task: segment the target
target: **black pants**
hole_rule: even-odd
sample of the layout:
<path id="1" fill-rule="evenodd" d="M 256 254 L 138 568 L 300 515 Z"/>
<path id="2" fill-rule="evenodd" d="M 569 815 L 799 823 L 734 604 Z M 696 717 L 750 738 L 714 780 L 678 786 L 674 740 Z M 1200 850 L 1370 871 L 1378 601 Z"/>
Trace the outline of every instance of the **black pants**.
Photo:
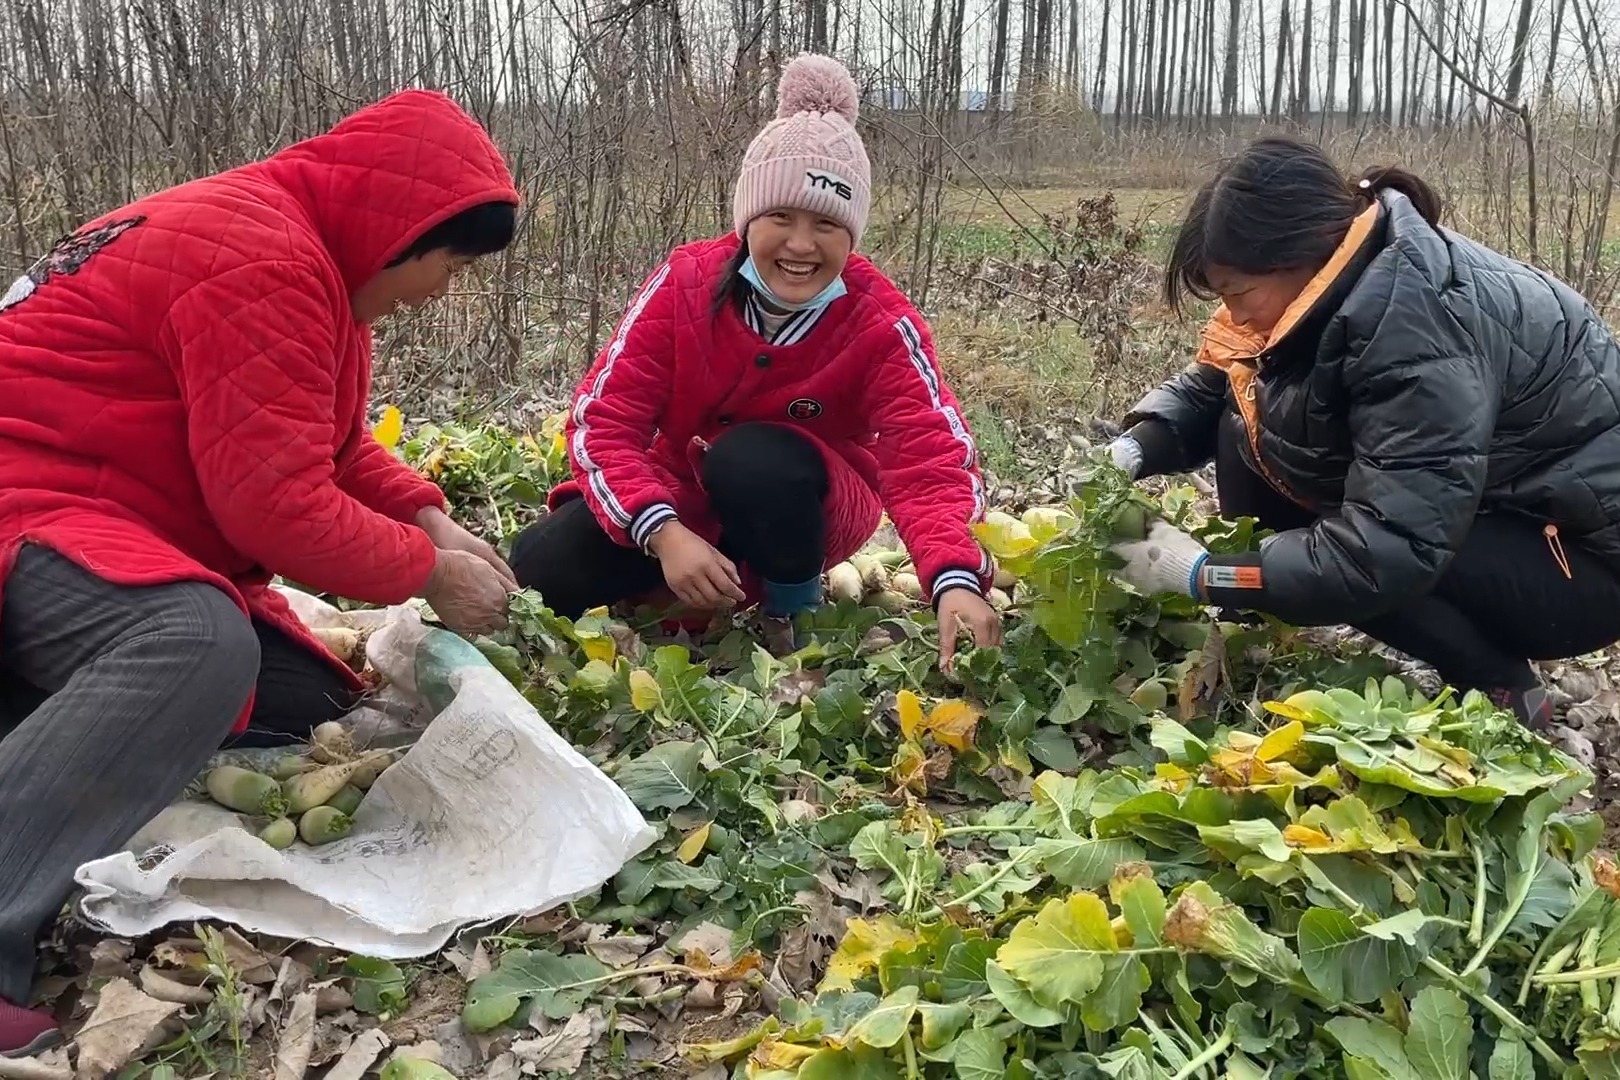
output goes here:
<path id="1" fill-rule="evenodd" d="M 6 584 L 0 622 L 0 997 L 20 1005 L 29 995 L 36 935 L 53 921 L 70 891 L 76 867 L 117 849 L 166 807 L 222 745 L 250 692 L 258 688 L 248 733 L 236 743 L 272 744 L 308 737 L 311 727 L 344 714 L 355 702 L 336 672 L 268 626 L 253 626 L 229 598 L 213 586 L 192 581 L 144 588 L 110 584 L 49 550 L 25 545 Z"/>
<path id="2" fill-rule="evenodd" d="M 1566 579 L 1538 525 L 1521 519 L 1486 514 L 1479 517 L 1433 589 L 1392 612 L 1357 625 L 1356 630 L 1435 668 L 1443 680 L 1460 690 L 1526 690 L 1538 682 L 1529 661 L 1563 659 L 1602 648 L 1620 639 L 1620 578 L 1605 562 L 1572 542 L 1563 545 L 1572 576 Z M 1220 508 L 1223 517 L 1251 516 L 1273 531 L 1310 526 L 1316 517 L 1279 493 L 1247 465 L 1237 444 L 1236 424 L 1222 423 L 1215 464 Z"/>
<path id="3" fill-rule="evenodd" d="M 715 440 L 702 462 L 701 481 L 722 531 L 718 548 L 732 560 L 751 569 L 764 582 L 796 584 L 819 576 L 825 559 L 825 502 L 830 482 L 818 447 L 788 428 L 767 424 L 744 424 Z M 597 606 L 611 605 L 654 590 L 665 581 L 658 562 L 639 550 L 618 544 L 606 534 L 583 499 L 575 499 L 547 515 L 513 540 L 509 563 L 520 585 L 537 590 L 552 610 L 571 619 Z"/>

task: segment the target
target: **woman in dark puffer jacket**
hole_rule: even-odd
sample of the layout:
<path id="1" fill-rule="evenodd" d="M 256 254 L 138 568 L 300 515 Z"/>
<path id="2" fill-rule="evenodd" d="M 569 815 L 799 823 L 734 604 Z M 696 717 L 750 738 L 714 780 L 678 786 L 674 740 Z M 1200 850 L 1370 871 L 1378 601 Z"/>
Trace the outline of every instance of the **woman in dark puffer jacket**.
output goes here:
<path id="1" fill-rule="evenodd" d="M 1593 307 L 1560 280 L 1439 227 L 1441 201 L 1425 182 L 1398 168 L 1375 169 L 1348 182 L 1319 148 L 1285 138 L 1260 139 L 1222 167 L 1193 199 L 1165 270 L 1167 300 L 1178 308 L 1185 295 L 1221 300 L 1194 365 L 1145 397 L 1125 418 L 1126 432 L 1109 447 L 1114 461 L 1138 477 L 1189 470 L 1214 459 L 1221 515 L 1254 517 L 1276 533 L 1253 555 L 1210 555 L 1191 537 L 1160 521 L 1144 541 L 1119 545 L 1123 578 L 1146 592 L 1182 591 L 1223 607 L 1267 612 L 1296 625 L 1347 624 L 1433 667 L 1457 690 L 1480 689 L 1534 728 L 1550 720 L 1550 704 L 1529 662 L 1577 656 L 1620 640 L 1620 348 Z"/>

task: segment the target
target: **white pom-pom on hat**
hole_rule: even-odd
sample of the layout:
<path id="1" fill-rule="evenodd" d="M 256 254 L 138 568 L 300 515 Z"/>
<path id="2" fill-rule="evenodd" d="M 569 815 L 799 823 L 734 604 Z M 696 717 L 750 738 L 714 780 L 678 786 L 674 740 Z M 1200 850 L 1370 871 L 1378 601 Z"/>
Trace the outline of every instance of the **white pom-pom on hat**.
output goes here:
<path id="1" fill-rule="evenodd" d="M 859 94 L 855 81 L 845 66 L 831 57 L 814 54 L 803 54 L 792 60 L 784 70 L 779 83 L 777 118 L 787 118 L 803 113 L 838 114 L 853 125 L 859 116 Z"/>

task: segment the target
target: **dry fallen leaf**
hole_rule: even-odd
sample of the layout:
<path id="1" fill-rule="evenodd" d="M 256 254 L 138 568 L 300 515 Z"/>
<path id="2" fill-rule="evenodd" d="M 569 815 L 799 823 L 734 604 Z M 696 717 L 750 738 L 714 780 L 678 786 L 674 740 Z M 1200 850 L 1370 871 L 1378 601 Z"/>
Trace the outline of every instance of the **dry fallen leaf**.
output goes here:
<path id="1" fill-rule="evenodd" d="M 511 1053 L 530 1071 L 542 1073 L 553 1071 L 572 1073 L 580 1067 L 594 1039 L 592 1019 L 586 1011 L 570 1017 L 564 1025 L 556 1030 L 533 1039 L 513 1041 Z"/>
<path id="2" fill-rule="evenodd" d="M 453 966 L 457 972 L 465 981 L 471 982 L 488 973 L 494 968 L 483 942 L 475 943 L 470 953 L 460 946 L 447 950 L 444 956 Z"/>
<path id="3" fill-rule="evenodd" d="M 244 938 L 233 928 L 226 926 L 221 933 L 224 943 L 227 961 L 241 981 L 251 984 L 266 985 L 276 982 L 279 964 L 272 958 L 267 956 L 259 949 Z"/>
<path id="4" fill-rule="evenodd" d="M 181 1007 L 177 1003 L 159 1001 L 143 992 L 127 979 L 115 978 L 102 987 L 97 1005 L 75 1037 L 78 1048 L 77 1077 L 81 1080 L 97 1080 L 122 1068 L 145 1043 L 151 1034 Z"/>
<path id="5" fill-rule="evenodd" d="M 64 1048 L 57 1048 L 35 1057 L 17 1059 L 0 1057 L 0 1080 L 72 1080 L 73 1074 Z"/>
<path id="6" fill-rule="evenodd" d="M 732 931 L 711 922 L 703 922 L 689 930 L 677 940 L 670 942 L 670 949 L 677 954 L 701 951 L 711 964 L 724 967 L 732 961 L 731 945 Z"/>
<path id="7" fill-rule="evenodd" d="M 495 1058 L 486 1069 L 480 1080 L 519 1080 L 522 1074 L 518 1060 L 513 1053 L 506 1052 Z"/>
<path id="8" fill-rule="evenodd" d="M 314 974 L 311 970 L 291 957 L 282 957 L 276 979 L 269 992 L 268 999 L 272 1002 L 285 1001 L 305 989 Z"/>
<path id="9" fill-rule="evenodd" d="M 371 1028 L 358 1034 L 347 1050 L 326 1075 L 325 1080 L 360 1080 L 377 1059 L 390 1045 L 390 1038 L 379 1028 Z"/>
<path id="10" fill-rule="evenodd" d="M 628 967 L 645 955 L 652 945 L 654 939 L 645 935 L 620 935 L 607 937 L 585 945 L 585 951 L 592 957 L 611 968 L 618 969 Z"/>
<path id="11" fill-rule="evenodd" d="M 304 990 L 294 999 L 280 1034 L 275 1057 L 274 1080 L 302 1080 L 308 1069 L 315 1038 L 316 991 Z"/>
<path id="12" fill-rule="evenodd" d="M 129 961 L 134 951 L 133 945 L 127 941 L 116 939 L 106 939 L 96 943 L 90 951 L 91 964 L 87 977 L 93 980 L 126 976 L 129 972 Z"/>
<path id="13" fill-rule="evenodd" d="M 156 1000 L 186 1005 L 206 1006 L 214 1000 L 214 992 L 204 987 L 188 985 L 168 977 L 147 964 L 140 972 L 140 988 Z"/>
<path id="14" fill-rule="evenodd" d="M 486 1053 L 479 1040 L 468 1032 L 458 1016 L 437 1026 L 433 1032 L 434 1041 L 440 1045 L 442 1055 L 440 1062 L 445 1069 L 458 1077 L 469 1077 L 474 1075 L 485 1065 Z"/>

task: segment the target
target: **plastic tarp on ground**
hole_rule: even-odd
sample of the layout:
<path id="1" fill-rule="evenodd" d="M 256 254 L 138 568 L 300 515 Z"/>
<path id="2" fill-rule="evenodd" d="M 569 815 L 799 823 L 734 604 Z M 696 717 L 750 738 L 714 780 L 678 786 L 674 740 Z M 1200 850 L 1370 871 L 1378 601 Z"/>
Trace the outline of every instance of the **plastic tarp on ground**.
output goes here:
<path id="1" fill-rule="evenodd" d="M 331 844 L 277 851 L 248 830 L 245 819 L 205 800 L 187 799 L 167 809 L 119 852 L 80 866 L 81 915 L 115 936 L 139 936 L 171 923 L 216 918 L 255 931 L 380 957 L 404 958 L 434 953 L 464 926 L 537 913 L 591 893 L 657 837 L 620 787 L 562 739 L 524 698 L 466 639 L 424 624 L 413 606 L 346 614 L 304 593 L 285 591 L 307 625 L 370 627 L 366 655 L 387 686 L 348 717 L 358 746 L 411 745 L 402 759 L 379 778 L 357 811 L 350 836 Z M 214 761 L 259 764 L 278 751 L 222 752 Z"/>

